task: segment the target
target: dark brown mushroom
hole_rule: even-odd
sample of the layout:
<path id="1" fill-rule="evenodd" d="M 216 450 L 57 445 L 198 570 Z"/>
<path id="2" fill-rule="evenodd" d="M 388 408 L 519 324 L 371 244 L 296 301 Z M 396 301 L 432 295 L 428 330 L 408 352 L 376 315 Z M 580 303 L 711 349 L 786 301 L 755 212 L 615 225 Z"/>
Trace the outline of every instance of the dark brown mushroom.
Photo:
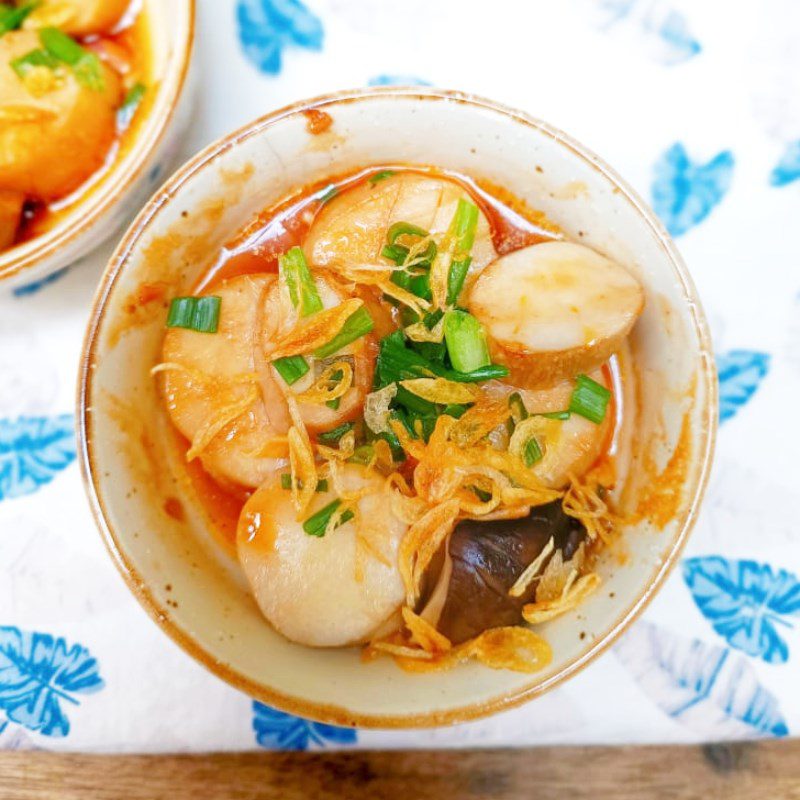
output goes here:
<path id="1" fill-rule="evenodd" d="M 565 561 L 570 560 L 586 537 L 585 527 L 577 520 L 565 514 L 560 500 L 533 509 L 530 515 L 522 519 L 484 522 L 467 519 L 458 524 L 451 535 L 431 581 L 432 589 L 424 600 L 422 615 L 454 643 L 463 642 L 490 628 L 521 623 L 521 607 L 535 598 L 536 582 L 532 584 L 521 597 L 510 597 L 508 592 L 522 573 L 540 554 L 551 538 Z"/>

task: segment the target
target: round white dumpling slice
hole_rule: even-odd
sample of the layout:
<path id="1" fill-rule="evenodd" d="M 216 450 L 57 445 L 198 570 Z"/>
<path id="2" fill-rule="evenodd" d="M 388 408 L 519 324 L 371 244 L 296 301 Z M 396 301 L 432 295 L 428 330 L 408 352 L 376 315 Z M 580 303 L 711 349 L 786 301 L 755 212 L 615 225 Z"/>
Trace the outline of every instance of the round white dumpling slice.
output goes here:
<path id="1" fill-rule="evenodd" d="M 343 192 L 324 206 L 313 223 L 303 248 L 310 264 L 330 268 L 388 263 L 381 256 L 389 227 L 396 222 L 406 222 L 428 231 L 437 242 L 444 236 L 455 214 L 459 199 L 474 201 L 466 190 L 454 181 L 417 173 L 402 172 L 374 183 L 367 181 Z M 496 258 L 489 222 L 480 211 L 472 251 L 471 272 L 476 273 Z"/>
<path id="2" fill-rule="evenodd" d="M 270 440 L 287 432 L 287 413 L 281 393 L 268 385 L 272 379 L 257 372 L 254 356 L 260 312 L 267 294 L 276 281 L 275 275 L 254 275 L 234 278 L 223 283 L 209 293 L 221 298 L 219 323 L 217 333 L 204 333 L 181 328 L 171 328 L 166 331 L 162 355 L 166 404 L 173 423 L 186 438 L 193 442 L 226 416 L 231 418 L 198 453 L 205 469 L 220 482 L 255 488 L 286 462 L 282 452 L 280 458 L 271 455 Z"/>
<path id="3" fill-rule="evenodd" d="M 237 538 L 239 559 L 261 611 L 276 630 L 294 642 L 316 647 L 340 647 L 368 641 L 377 630 L 387 634 L 405 596 L 397 562 L 398 548 L 407 526 L 392 514 L 390 501 L 381 478 L 356 465 L 347 465 L 342 473 L 348 491 L 367 487 L 370 491 L 356 502 L 359 516 L 321 537 L 309 535 L 297 519 L 289 490 L 283 489 L 277 476 L 267 481 L 247 502 L 240 517 Z M 318 493 L 304 518 L 309 517 L 336 499 L 335 493 Z"/>
<path id="4" fill-rule="evenodd" d="M 80 82 L 73 71 L 65 66 L 34 66 L 22 77 L 11 67 L 11 62 L 43 47 L 36 31 L 10 31 L 0 38 L 0 189 L 10 190 L 44 200 L 56 199 L 70 193 L 103 165 L 116 135 L 116 110 L 121 100 L 121 84 L 118 75 L 103 64 L 99 66 L 99 85 L 93 88 Z"/>
<path id="5" fill-rule="evenodd" d="M 488 334 L 493 360 L 510 367 L 509 382 L 521 386 L 552 385 L 558 381 L 596 368 L 614 353 L 631 330 L 644 305 L 644 290 L 634 276 L 623 267 L 585 246 L 567 242 L 547 242 L 520 249 L 496 260 L 484 270 L 470 290 L 468 308 L 484 325 Z"/>

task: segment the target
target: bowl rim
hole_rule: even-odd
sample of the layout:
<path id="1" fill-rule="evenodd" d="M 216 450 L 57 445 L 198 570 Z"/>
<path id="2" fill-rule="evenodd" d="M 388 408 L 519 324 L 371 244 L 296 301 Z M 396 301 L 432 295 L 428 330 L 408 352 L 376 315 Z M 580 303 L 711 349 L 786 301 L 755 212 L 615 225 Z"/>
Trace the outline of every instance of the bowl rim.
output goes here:
<path id="1" fill-rule="evenodd" d="M 142 173 L 151 154 L 158 148 L 171 124 L 187 81 L 195 37 L 196 0 L 174 0 L 182 5 L 184 38 L 176 44 L 176 58 L 171 60 L 167 71 L 162 79 L 157 103 L 150 109 L 147 123 L 135 138 L 128 153 L 112 162 L 110 169 L 104 174 L 97 191 L 90 192 L 86 198 L 78 200 L 68 214 L 52 228 L 26 242 L 0 253 L 0 282 L 15 277 L 36 266 L 86 233 L 118 203 Z M 87 254 L 78 253 L 75 261 Z"/>
<path id="2" fill-rule="evenodd" d="M 77 420 L 81 474 L 95 521 L 110 555 L 137 600 L 168 636 L 182 649 L 225 682 L 257 700 L 287 712 L 328 723 L 366 728 L 424 728 L 466 722 L 517 706 L 563 683 L 608 649 L 641 614 L 678 561 L 699 511 L 709 479 L 717 431 L 718 384 L 709 328 L 693 282 L 683 260 L 663 224 L 626 181 L 587 148 L 557 128 L 524 112 L 467 92 L 414 86 L 344 90 L 295 102 L 264 115 L 212 143 L 178 169 L 144 207 L 129 228 L 108 263 L 96 292 L 82 349 L 77 388 Z M 455 102 L 495 113 L 537 130 L 562 145 L 613 184 L 648 225 L 668 258 L 681 287 L 699 344 L 698 356 L 706 403 L 701 416 L 700 442 L 695 458 L 699 460 L 689 505 L 678 521 L 676 532 L 662 553 L 659 565 L 642 591 L 621 612 L 602 637 L 544 681 L 533 676 L 531 682 L 485 701 L 421 713 L 399 714 L 365 714 L 332 704 L 320 703 L 281 693 L 238 672 L 234 667 L 219 660 L 172 619 L 168 608 L 155 599 L 135 568 L 127 561 L 120 539 L 109 522 L 99 488 L 101 480 L 95 467 L 91 428 L 91 402 L 95 352 L 110 293 L 136 245 L 156 215 L 182 185 L 222 154 L 284 118 L 333 105 L 393 97 L 427 102 L 436 101 Z"/>

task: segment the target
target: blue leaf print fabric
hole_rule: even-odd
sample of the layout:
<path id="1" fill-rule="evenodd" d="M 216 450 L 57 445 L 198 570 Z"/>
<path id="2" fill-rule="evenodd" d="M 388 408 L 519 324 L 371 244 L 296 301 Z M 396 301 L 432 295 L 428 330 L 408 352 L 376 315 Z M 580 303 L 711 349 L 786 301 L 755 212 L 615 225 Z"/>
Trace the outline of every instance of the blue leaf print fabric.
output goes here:
<path id="1" fill-rule="evenodd" d="M 343 745 L 351 745 L 357 743 L 357 734 L 355 730 L 307 720 L 272 708 L 257 701 L 253 701 L 253 728 L 257 743 L 262 747 L 270 749 L 305 750 L 312 744 L 323 747 L 328 744 Z"/>
<path id="2" fill-rule="evenodd" d="M 781 187 L 800 179 L 800 139 L 789 144 L 778 162 L 770 174 L 770 185 L 777 187 Z"/>
<path id="3" fill-rule="evenodd" d="M 745 350 L 734 350 L 717 355 L 716 359 L 718 372 L 719 388 L 719 418 L 721 423 L 731 418 L 750 400 L 769 370 L 770 357 L 767 353 Z"/>
<path id="4" fill-rule="evenodd" d="M 97 662 L 84 647 L 76 644 L 69 648 L 63 638 L 36 632 L 24 632 L 15 627 L 0 626 L 0 707 L 10 720 L 46 736 L 63 737 L 69 734 L 70 722 L 61 704 L 79 704 L 76 696 L 96 692 L 104 686 L 99 674 Z"/>
<path id="5" fill-rule="evenodd" d="M 789 732 L 776 698 L 759 683 L 751 666 L 744 657 L 735 655 L 729 648 L 712 646 L 700 640 L 685 638 L 652 623 L 640 620 L 614 648 L 616 654 L 643 690 L 666 714 L 709 740 L 721 739 L 786 736 Z"/>
<path id="6" fill-rule="evenodd" d="M 786 663 L 789 656 L 788 646 L 780 634 L 781 629 L 792 628 L 793 624 L 788 618 L 800 615 L 800 581 L 792 574 L 784 570 L 774 571 L 771 566 L 747 560 L 737 561 L 715 556 L 686 559 L 683 563 L 683 577 L 699 609 L 715 630 L 732 647 L 772 664 Z"/>
<path id="7" fill-rule="evenodd" d="M 18 497 L 35 491 L 41 486 L 50 482 L 58 472 L 66 467 L 75 459 L 76 449 L 72 414 L 66 414 L 53 417 L 20 417 L 15 420 L 0 419 L 0 500 Z"/>
<path id="8" fill-rule="evenodd" d="M 734 165 L 734 155 L 729 151 L 722 151 L 705 164 L 697 164 L 692 161 L 682 143 L 675 143 L 661 157 L 655 165 L 652 187 L 653 208 L 673 236 L 679 236 L 704 220 L 721 201 L 730 187 Z"/>
<path id="9" fill-rule="evenodd" d="M 12 292 L 15 297 L 23 297 L 38 293 L 40 290 L 49 285 L 56 282 L 63 277 L 69 272 L 70 267 L 65 267 L 37 281 L 17 287 Z"/>
<path id="10" fill-rule="evenodd" d="M 702 50 L 701 43 L 691 34 L 687 18 L 680 12 L 662 0 L 600 0 L 598 6 L 601 16 L 601 28 L 607 30 L 627 19 L 634 25 L 637 33 L 647 45 L 654 58 L 662 64 L 670 66 L 682 63 L 699 54 Z"/>
<path id="11" fill-rule="evenodd" d="M 273 75 L 279 74 L 282 64 L 282 51 L 289 44 L 316 51 L 322 48 L 324 34 L 322 24 L 318 17 L 311 12 L 301 0 L 237 0 L 237 21 L 239 38 L 246 58 L 262 72 Z"/>
<path id="12" fill-rule="evenodd" d="M 432 86 L 430 82 L 411 74 L 381 74 L 371 77 L 368 81 L 368 86 L 412 86 L 416 85 L 423 86 Z"/>

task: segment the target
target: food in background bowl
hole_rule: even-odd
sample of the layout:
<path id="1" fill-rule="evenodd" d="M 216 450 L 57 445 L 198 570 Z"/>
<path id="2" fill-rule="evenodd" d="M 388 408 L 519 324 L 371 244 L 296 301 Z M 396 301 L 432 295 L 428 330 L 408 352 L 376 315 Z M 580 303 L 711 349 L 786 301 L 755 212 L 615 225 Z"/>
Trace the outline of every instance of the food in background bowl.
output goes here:
<path id="1" fill-rule="evenodd" d="M 135 119 L 150 82 L 149 50 L 142 14 L 130 6 L 129 0 L 47 0 L 40 2 L 22 0 L 16 4 L 0 3 L 0 251 L 31 239 L 48 230 L 88 192 L 98 175 L 111 163 L 135 127 Z"/>
<path id="2" fill-rule="evenodd" d="M 644 289 L 628 269 L 584 245 L 568 241 L 558 228 L 504 191 L 481 188 L 466 176 L 433 168 L 374 167 L 304 190 L 259 214 L 200 280 L 192 294 L 171 300 L 161 358 L 155 368 L 172 422 L 186 440 L 186 459 L 199 462 L 216 487 L 207 502 L 235 507 L 237 556 L 262 613 L 279 632 L 296 643 L 319 647 L 364 645 L 367 656 L 390 654 L 407 670 L 445 669 L 471 657 L 493 667 L 532 672 L 550 663 L 550 647 L 535 627 L 577 608 L 601 582 L 593 561 L 618 533 L 612 498 L 616 482 L 615 453 L 624 430 L 623 369 L 617 357 L 644 306 Z"/>

